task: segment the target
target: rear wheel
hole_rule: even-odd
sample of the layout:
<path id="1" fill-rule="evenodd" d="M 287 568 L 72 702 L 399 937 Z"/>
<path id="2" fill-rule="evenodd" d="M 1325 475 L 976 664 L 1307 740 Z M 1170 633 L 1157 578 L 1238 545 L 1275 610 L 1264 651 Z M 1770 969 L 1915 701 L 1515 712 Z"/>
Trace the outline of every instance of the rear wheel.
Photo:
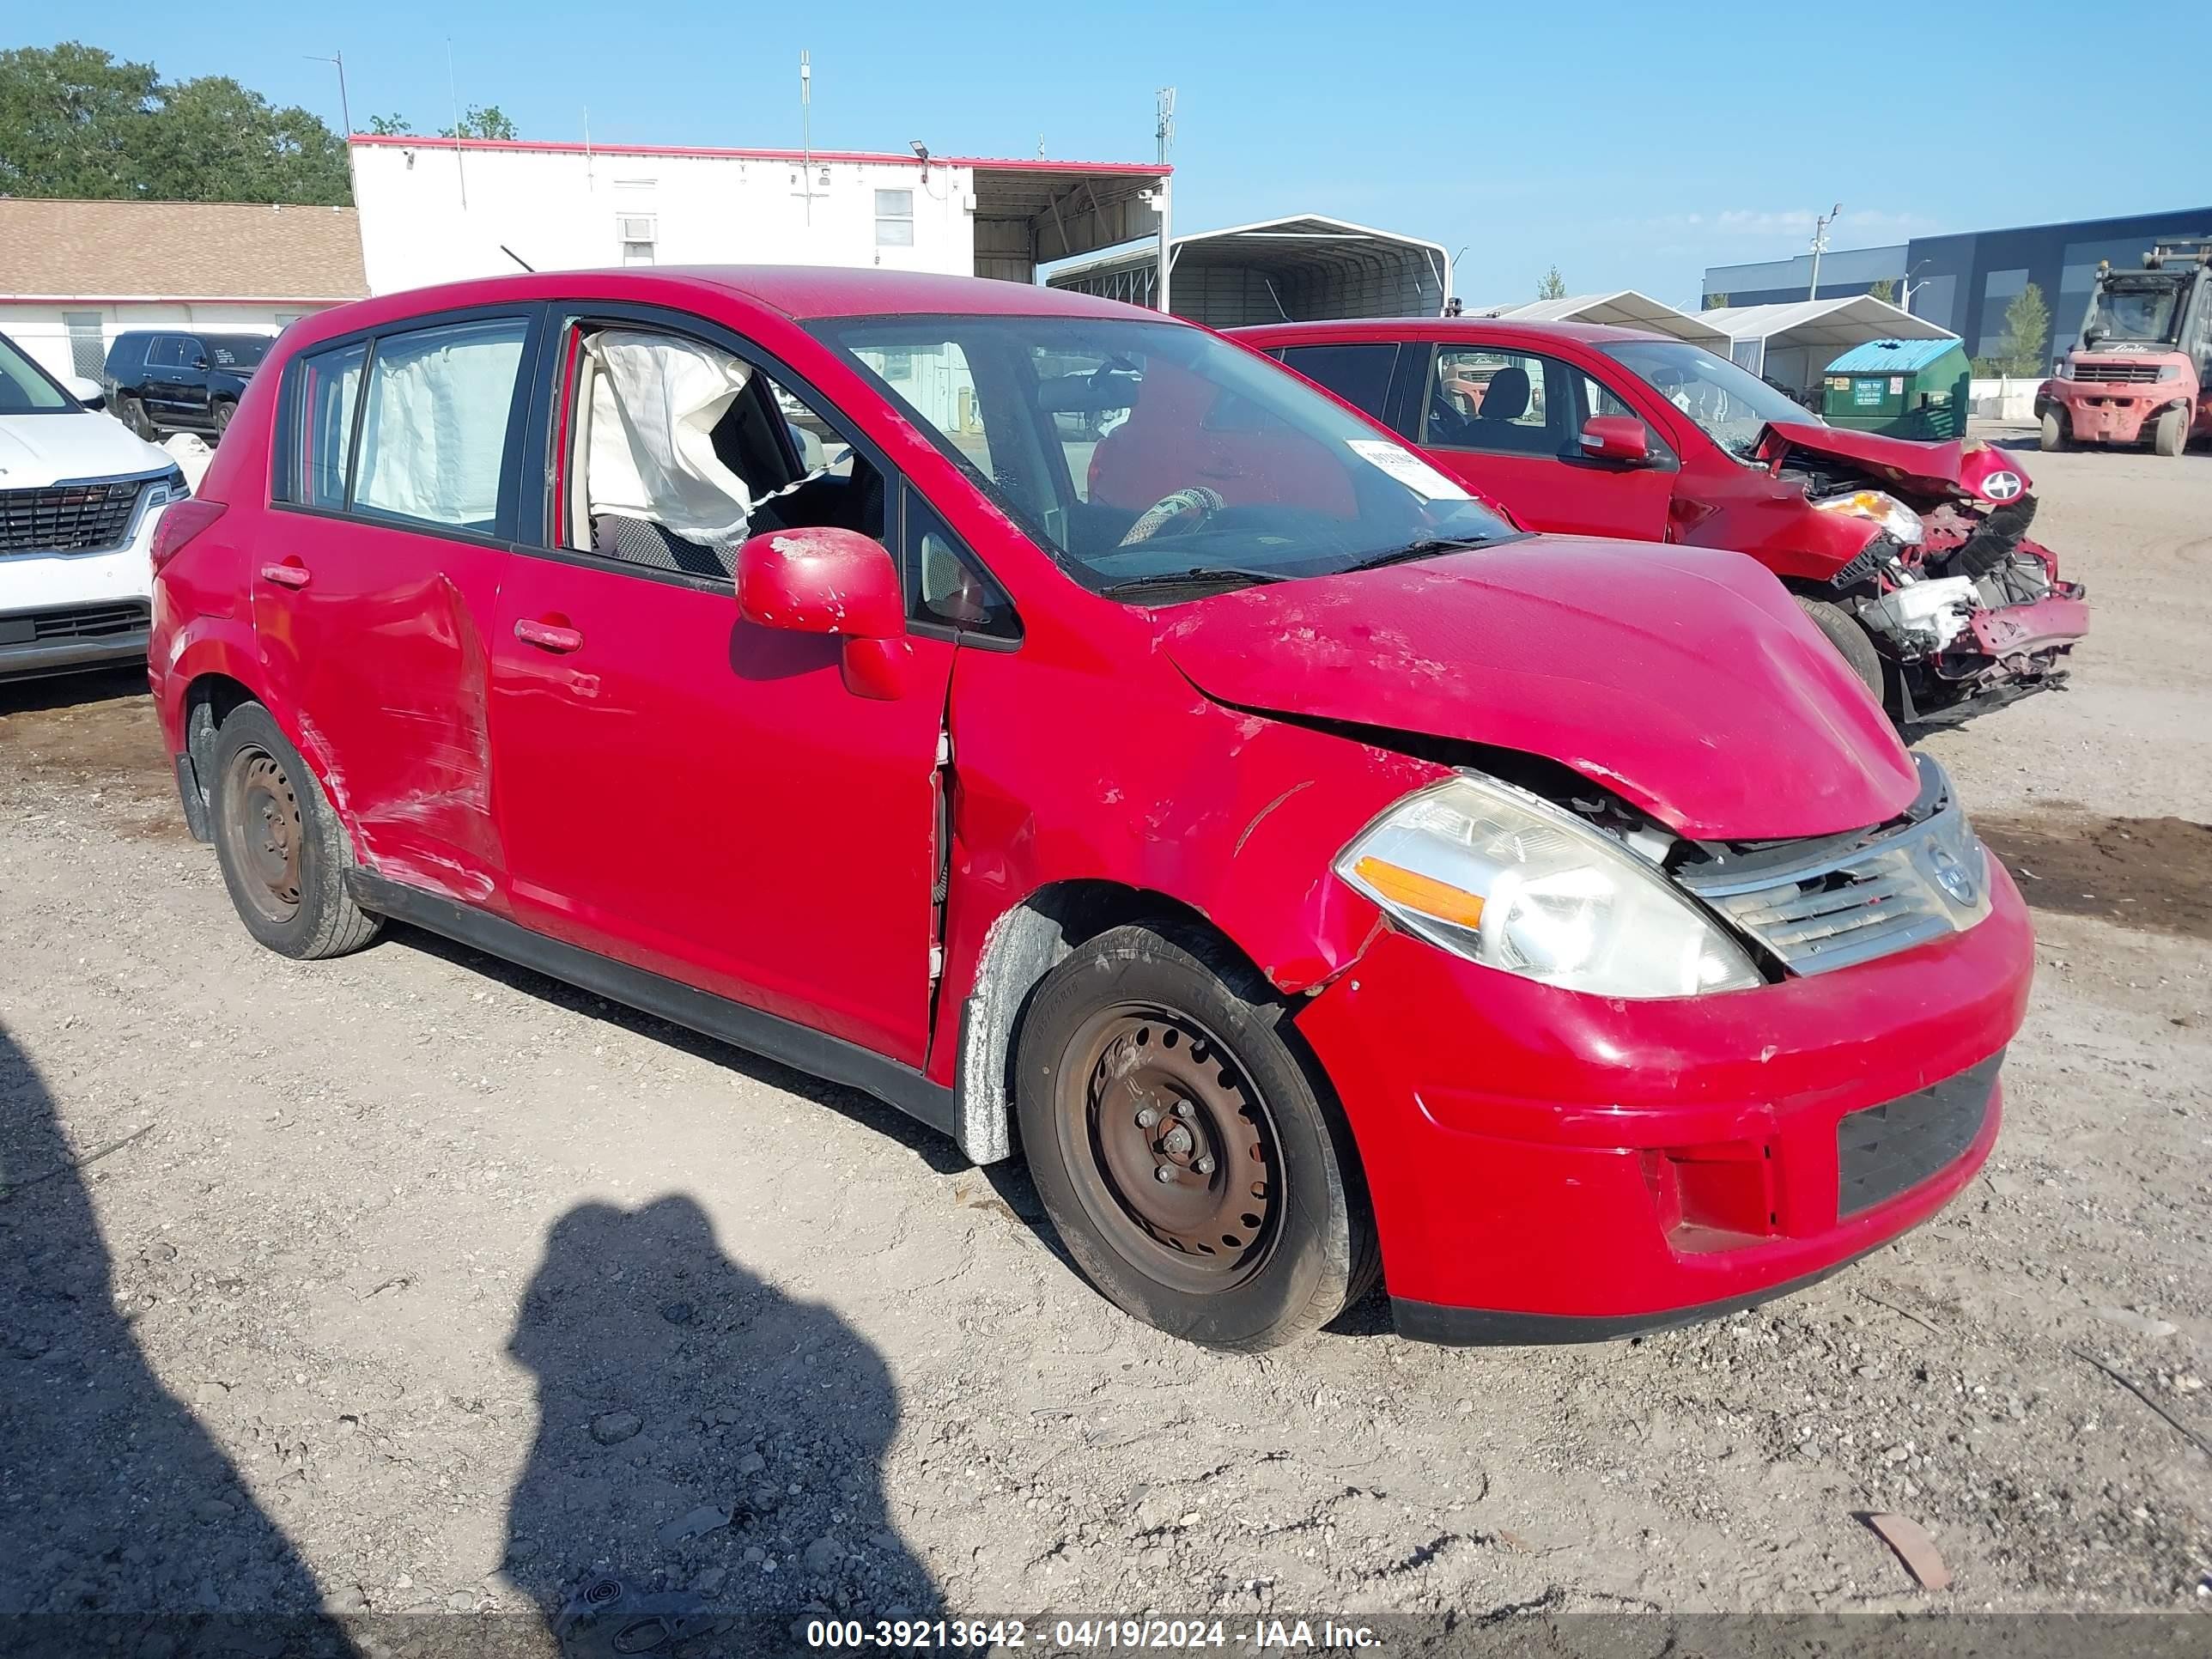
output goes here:
<path id="1" fill-rule="evenodd" d="M 2038 447 L 2044 452 L 2062 451 L 2069 447 L 2069 436 L 2065 419 L 2057 410 L 2045 411 L 2041 417 Z"/>
<path id="2" fill-rule="evenodd" d="M 2183 407 L 2166 410 L 2159 416 L 2154 428 L 2153 444 L 2154 453 L 2160 457 L 2174 457 L 2182 454 L 2187 439 L 2190 411 Z"/>
<path id="3" fill-rule="evenodd" d="M 1819 628 L 1879 702 L 1884 699 L 1885 684 L 1882 661 L 1866 630 L 1854 617 L 1836 603 L 1795 594 L 1796 602 L 1807 617 Z"/>
<path id="4" fill-rule="evenodd" d="M 1096 1287 L 1123 1310 L 1166 1332 L 1216 1348 L 1254 1352 L 1287 1344 L 1328 1322 L 1370 1285 L 1380 1261 L 1352 1139 L 1316 1073 L 1286 1039 L 1284 1009 L 1259 976 L 1217 939 L 1196 928 L 1164 924 L 1116 927 L 1079 947 L 1040 985 L 1018 1038 L 1017 1102 L 1024 1147 L 1043 1205 L 1069 1253 Z"/>
<path id="5" fill-rule="evenodd" d="M 227 716 L 216 734 L 211 765 L 213 838 L 227 888 L 242 922 L 258 941 L 280 954 L 301 959 L 328 958 L 359 949 L 373 939 L 381 923 L 356 907 L 344 888 L 344 876 L 352 861 L 344 834 L 311 770 L 261 706 L 245 702 Z"/>

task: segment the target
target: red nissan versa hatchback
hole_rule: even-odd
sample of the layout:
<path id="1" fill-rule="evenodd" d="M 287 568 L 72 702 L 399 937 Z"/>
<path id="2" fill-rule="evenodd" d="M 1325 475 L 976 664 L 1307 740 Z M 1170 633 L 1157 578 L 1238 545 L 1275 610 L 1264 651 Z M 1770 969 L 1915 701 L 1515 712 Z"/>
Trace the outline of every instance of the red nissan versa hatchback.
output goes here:
<path id="1" fill-rule="evenodd" d="M 1069 1254 L 1108 1297 L 1160 1328 L 1221 1347 L 1261 1349 L 1326 1322 L 1382 1272 L 1403 1333 L 1444 1340 L 1601 1338 L 1750 1304 L 1823 1274 L 1928 1218 L 1967 1181 L 1998 1133 L 1998 1060 L 2023 1015 L 2033 942 L 2016 890 L 1978 842 L 1941 767 L 1903 750 L 1878 707 L 1770 574 L 1732 552 L 1520 534 L 1386 431 L 1245 349 L 1180 321 L 1048 289 L 947 277 L 787 268 L 532 275 L 386 296 L 295 324 L 252 384 L 198 495 L 170 509 L 159 540 L 151 677 L 186 811 L 257 939 L 301 958 L 361 947 L 386 918 L 416 924 L 881 1097 L 945 1132 L 980 1163 L 1023 1152 Z M 1133 511 L 1092 497 L 1091 457 L 1116 431 L 1182 460 L 1178 485 Z"/>

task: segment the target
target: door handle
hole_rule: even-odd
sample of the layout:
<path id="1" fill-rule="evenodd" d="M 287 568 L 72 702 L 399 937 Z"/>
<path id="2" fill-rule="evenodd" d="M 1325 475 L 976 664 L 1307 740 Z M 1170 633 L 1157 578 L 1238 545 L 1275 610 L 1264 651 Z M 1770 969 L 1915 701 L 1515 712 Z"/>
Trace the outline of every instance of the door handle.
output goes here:
<path id="1" fill-rule="evenodd" d="M 293 562 L 270 562 L 261 565 L 259 574 L 264 580 L 295 590 L 306 586 L 311 580 L 311 574 L 304 566 Z"/>
<path id="2" fill-rule="evenodd" d="M 563 624 L 526 619 L 518 619 L 513 628 L 518 640 L 557 654 L 575 652 L 585 643 L 581 630 Z"/>

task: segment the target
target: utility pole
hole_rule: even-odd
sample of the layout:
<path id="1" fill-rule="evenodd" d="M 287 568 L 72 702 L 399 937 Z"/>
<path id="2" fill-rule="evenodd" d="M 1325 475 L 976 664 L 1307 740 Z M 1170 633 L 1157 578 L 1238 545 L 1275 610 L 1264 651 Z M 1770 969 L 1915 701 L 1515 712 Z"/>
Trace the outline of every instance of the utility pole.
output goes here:
<path id="1" fill-rule="evenodd" d="M 811 152 L 811 63 L 809 52 L 802 50 L 799 55 L 799 75 L 802 127 L 802 195 L 806 223 L 811 227 L 811 211 L 814 191 Z"/>
<path id="2" fill-rule="evenodd" d="M 1828 214 L 1817 219 L 1811 246 L 1812 258 L 1811 280 L 1808 285 L 1808 300 L 1816 300 L 1820 257 L 1827 249 L 1827 230 L 1840 214 L 1840 204 L 1836 204 Z"/>
<path id="3" fill-rule="evenodd" d="M 1168 173 L 1173 139 L 1176 90 L 1172 86 L 1158 89 L 1156 104 L 1156 132 L 1157 160 L 1163 172 L 1156 185 L 1154 204 L 1158 222 L 1155 300 L 1157 309 L 1164 316 L 1170 312 L 1171 229 L 1171 183 Z"/>
<path id="4" fill-rule="evenodd" d="M 330 63 L 337 67 L 341 93 L 342 118 L 344 128 L 343 136 L 349 139 L 353 132 L 342 52 L 327 57 L 313 54 L 302 55 L 307 60 Z"/>
<path id="5" fill-rule="evenodd" d="M 1901 308 L 1910 313 L 1911 309 L 1911 296 L 1917 289 L 1923 289 L 1929 284 L 1924 281 L 1917 284 L 1912 280 L 1912 274 L 1923 267 L 1931 261 L 1923 260 L 1911 267 L 1905 274 L 1901 284 L 1899 303 Z"/>
<path id="6" fill-rule="evenodd" d="M 467 210 L 465 155 L 466 136 L 463 127 L 458 100 L 457 82 L 451 39 L 449 35 L 446 41 L 449 77 L 449 98 L 453 112 L 457 172 L 460 204 L 465 213 Z"/>

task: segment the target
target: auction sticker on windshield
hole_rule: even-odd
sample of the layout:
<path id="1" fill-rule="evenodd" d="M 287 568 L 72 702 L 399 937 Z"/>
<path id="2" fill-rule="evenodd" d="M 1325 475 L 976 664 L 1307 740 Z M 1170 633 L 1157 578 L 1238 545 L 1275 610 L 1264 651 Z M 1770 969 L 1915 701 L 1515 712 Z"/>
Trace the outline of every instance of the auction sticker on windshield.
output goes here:
<path id="1" fill-rule="evenodd" d="M 1416 454 L 1387 441 L 1346 439 L 1347 447 L 1427 500 L 1466 501 L 1474 499 L 1468 490 Z"/>

